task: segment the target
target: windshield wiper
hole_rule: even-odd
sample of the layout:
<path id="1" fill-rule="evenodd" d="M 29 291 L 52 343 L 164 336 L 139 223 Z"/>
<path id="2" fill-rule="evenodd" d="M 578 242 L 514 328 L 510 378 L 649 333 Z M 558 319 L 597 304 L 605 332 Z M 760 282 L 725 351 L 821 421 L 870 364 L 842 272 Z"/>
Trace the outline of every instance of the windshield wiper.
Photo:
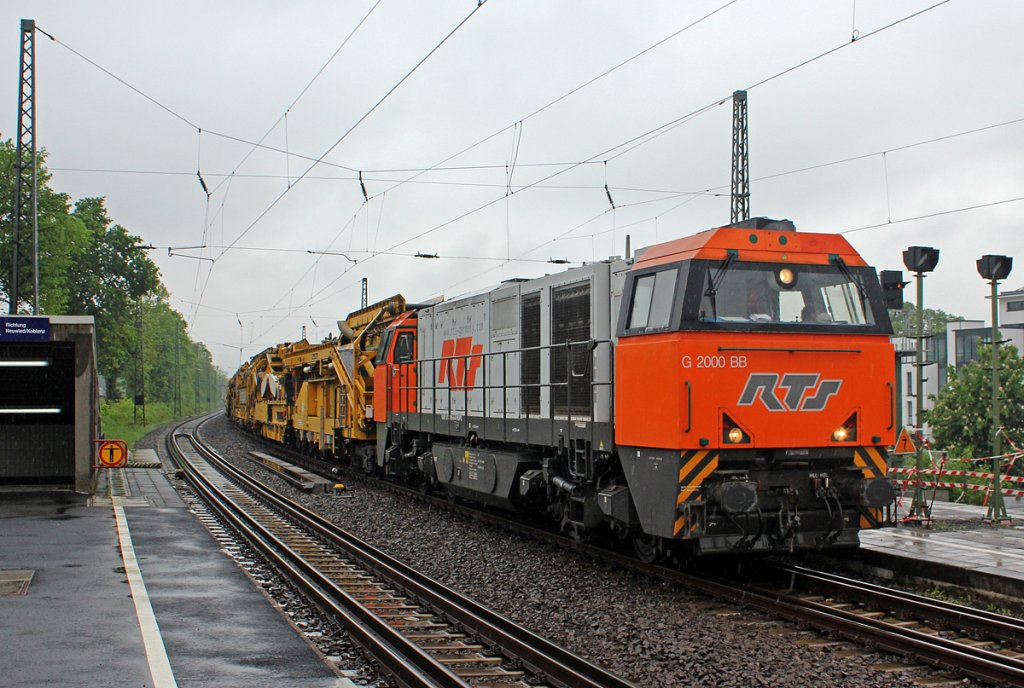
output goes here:
<path id="1" fill-rule="evenodd" d="M 867 299 L 864 288 L 860 280 L 854 277 L 849 268 L 841 256 L 833 255 L 830 258 L 830 262 L 837 267 L 845 278 L 856 286 L 859 295 L 861 299 L 862 304 L 866 303 Z"/>
<path id="2" fill-rule="evenodd" d="M 709 297 L 713 314 L 713 319 L 717 320 L 717 311 L 716 298 L 717 290 L 726 272 L 737 255 L 736 251 L 732 249 L 728 249 L 726 258 L 713 277 L 710 271 L 707 272 L 708 280 L 708 288 L 704 294 Z"/>

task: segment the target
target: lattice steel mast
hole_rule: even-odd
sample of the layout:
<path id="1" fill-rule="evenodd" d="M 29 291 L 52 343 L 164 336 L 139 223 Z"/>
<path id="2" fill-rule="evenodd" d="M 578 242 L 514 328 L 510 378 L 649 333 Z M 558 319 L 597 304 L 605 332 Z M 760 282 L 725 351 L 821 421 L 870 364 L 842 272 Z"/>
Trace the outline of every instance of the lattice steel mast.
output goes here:
<path id="1" fill-rule="evenodd" d="M 731 223 L 735 223 L 749 218 L 750 214 L 749 200 L 750 196 L 749 183 L 748 137 L 747 120 L 747 91 L 735 91 L 733 97 L 732 175 L 731 180 Z"/>
<path id="2" fill-rule="evenodd" d="M 13 252 L 9 311 L 13 314 L 17 313 L 22 296 L 22 282 L 26 281 L 23 266 L 23 234 L 28 234 L 27 229 L 31 227 L 32 312 L 38 315 L 39 309 L 37 173 L 35 78 L 35 22 L 30 19 L 21 19 L 21 52 L 20 59 L 17 140 L 15 166 L 16 177 L 13 204 Z"/>

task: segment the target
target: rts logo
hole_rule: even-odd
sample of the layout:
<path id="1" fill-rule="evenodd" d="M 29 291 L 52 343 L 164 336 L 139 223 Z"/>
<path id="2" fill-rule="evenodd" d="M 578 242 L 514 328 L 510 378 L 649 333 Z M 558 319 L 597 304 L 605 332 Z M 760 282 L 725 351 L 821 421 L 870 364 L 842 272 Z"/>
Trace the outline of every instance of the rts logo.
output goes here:
<path id="1" fill-rule="evenodd" d="M 453 389 L 473 389 L 475 385 L 475 378 L 482 361 L 481 355 L 483 348 L 482 344 L 473 345 L 471 337 L 464 337 L 457 339 L 448 339 L 443 341 L 441 355 L 443 359 L 437 383 L 444 383 L 447 379 L 449 386 Z"/>
<path id="2" fill-rule="evenodd" d="M 759 398 L 769 411 L 787 411 L 813 412 L 822 411 L 831 397 L 838 393 L 842 384 L 842 380 L 823 380 L 818 385 L 820 374 L 806 374 L 788 373 L 781 376 L 775 373 L 751 373 L 736 405 L 743 406 L 751 406 Z M 780 393 L 784 388 L 786 393 L 780 398 Z"/>

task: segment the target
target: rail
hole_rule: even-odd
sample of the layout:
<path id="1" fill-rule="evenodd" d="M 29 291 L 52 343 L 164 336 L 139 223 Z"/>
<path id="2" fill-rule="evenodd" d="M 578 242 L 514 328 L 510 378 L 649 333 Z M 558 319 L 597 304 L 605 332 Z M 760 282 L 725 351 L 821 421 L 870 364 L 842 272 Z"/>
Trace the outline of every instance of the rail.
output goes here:
<path id="1" fill-rule="evenodd" d="M 791 586 L 799 581 L 801 585 L 814 590 L 874 608 L 884 609 L 902 616 L 925 620 L 945 626 L 954 626 L 970 633 L 999 639 L 1019 645 L 1024 644 L 1024 621 L 996 613 L 924 596 L 830 573 L 795 565 L 782 565 L 777 568 L 782 575 L 789 578 Z"/>
<path id="2" fill-rule="evenodd" d="M 787 590 L 772 589 L 710 576 L 698 576 L 695 581 L 709 592 L 800 623 L 942 668 L 953 669 L 967 676 L 1003 685 L 1024 685 L 1024 661 L 1014 652 L 1004 654 L 972 641 L 944 637 L 934 631 L 928 632 L 910 627 L 903 618 L 879 611 L 895 604 L 905 613 L 926 616 L 946 627 L 976 631 L 976 624 L 987 615 L 974 609 L 970 614 L 960 605 L 947 605 L 934 600 L 927 604 L 906 593 L 847 579 L 844 594 L 857 595 L 865 607 L 852 609 L 849 604 L 829 603 L 826 598 L 804 596 Z M 998 620 L 1006 637 L 1016 640 L 1024 629 L 1020 620 L 987 614 L 990 627 Z M 828 574 L 806 570 L 799 575 L 814 575 L 824 582 Z M 838 585 L 840 577 L 831 576 L 833 584 Z M 786 571 L 795 577 L 796 568 Z"/>
<path id="3" fill-rule="evenodd" d="M 630 683 L 544 639 L 390 557 L 301 506 L 287 500 L 230 465 L 204 444 L 197 427 L 186 432 L 174 431 L 168 440 L 175 454 L 183 457 L 190 452 L 211 466 L 211 470 L 187 469 L 205 498 L 216 500 L 216 509 L 282 569 L 302 574 L 297 583 L 328 613 L 337 615 L 361 645 L 405 686 L 468 686 L 466 679 L 474 673 L 444 665 L 446 660 L 431 655 L 429 646 L 420 647 L 360 603 L 299 553 L 310 546 L 292 546 L 244 513 L 245 509 L 218 496 L 210 474 L 215 470 L 232 483 L 234 489 L 270 506 L 278 519 L 284 518 L 302 531 L 340 551 L 356 565 L 406 592 L 408 597 L 501 650 L 502 654 L 517 661 L 553 686 L 600 688 L 629 688 Z M 485 684 L 510 680 L 515 676 L 489 674 L 478 679 Z"/>

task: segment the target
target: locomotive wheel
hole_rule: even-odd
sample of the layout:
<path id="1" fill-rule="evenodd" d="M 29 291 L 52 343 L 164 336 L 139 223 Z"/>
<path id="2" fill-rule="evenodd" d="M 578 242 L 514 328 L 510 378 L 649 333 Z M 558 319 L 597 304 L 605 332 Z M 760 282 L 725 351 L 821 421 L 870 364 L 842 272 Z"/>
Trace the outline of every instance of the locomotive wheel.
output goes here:
<path id="1" fill-rule="evenodd" d="M 634 536 L 632 541 L 634 553 L 639 560 L 646 564 L 652 564 L 660 559 L 663 555 L 658 536 L 644 534 Z"/>
<path id="2" fill-rule="evenodd" d="M 560 526 L 562 533 L 573 540 L 579 542 L 584 540 L 585 533 L 578 523 L 569 521 L 567 517 L 563 517 Z"/>

